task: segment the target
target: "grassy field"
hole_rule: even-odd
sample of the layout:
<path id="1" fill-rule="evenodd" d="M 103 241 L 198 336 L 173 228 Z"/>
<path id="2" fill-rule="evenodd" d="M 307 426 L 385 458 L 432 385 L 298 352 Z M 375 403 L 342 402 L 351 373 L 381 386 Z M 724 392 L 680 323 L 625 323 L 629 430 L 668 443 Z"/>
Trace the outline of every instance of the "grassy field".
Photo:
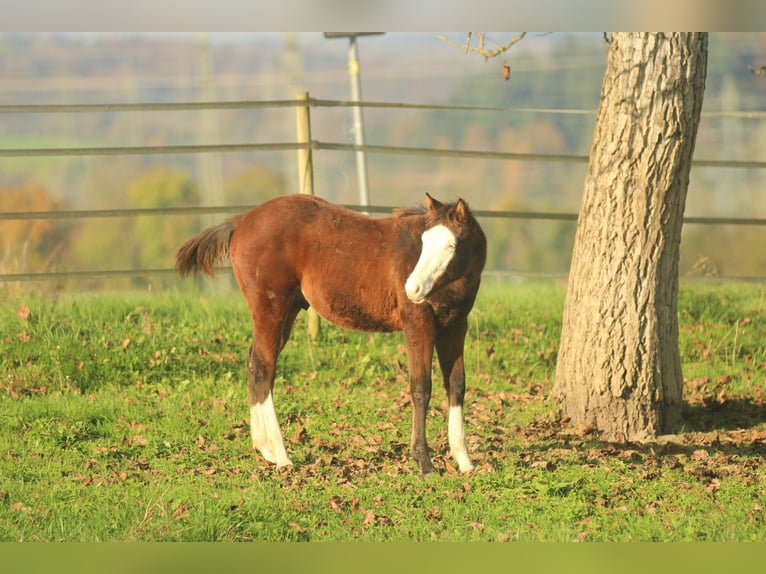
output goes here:
<path id="1" fill-rule="evenodd" d="M 248 431 L 244 359 L 250 338 L 248 312 L 238 293 L 208 298 L 177 294 L 90 295 L 0 301 L 0 541 L 386 541 L 390 540 L 515 541 L 609 541 L 766 540 L 766 397 L 766 286 L 735 284 L 683 284 L 680 300 L 681 344 L 686 379 L 684 432 L 651 445 L 613 445 L 563 425 L 547 397 L 553 381 L 564 296 L 563 286 L 541 281 L 485 286 L 470 321 L 466 421 L 469 449 L 478 469 L 468 476 L 456 473 L 447 455 L 446 401 L 438 374 L 427 431 L 438 473 L 423 478 L 408 457 L 410 417 L 402 336 L 346 332 L 324 323 L 320 341 L 309 341 L 302 315 L 283 355 L 274 399 L 295 469 L 276 470 L 252 452 Z"/>

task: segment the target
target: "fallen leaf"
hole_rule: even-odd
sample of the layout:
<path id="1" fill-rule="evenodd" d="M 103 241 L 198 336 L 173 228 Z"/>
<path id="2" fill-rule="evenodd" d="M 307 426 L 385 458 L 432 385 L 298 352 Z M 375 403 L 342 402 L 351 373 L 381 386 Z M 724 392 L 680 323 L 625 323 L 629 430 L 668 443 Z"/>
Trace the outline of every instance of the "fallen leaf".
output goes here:
<path id="1" fill-rule="evenodd" d="M 531 468 L 539 468 L 545 470 L 551 471 L 556 469 L 556 465 L 549 461 L 542 460 L 540 461 L 536 461 L 531 464 Z"/>
<path id="2" fill-rule="evenodd" d="M 763 508 L 759 503 L 755 503 L 752 510 L 746 515 L 749 521 L 755 523 L 763 523 L 763 517 L 762 512 Z"/>
<path id="3" fill-rule="evenodd" d="M 469 528 L 482 532 L 484 531 L 485 527 L 482 523 L 473 521 L 475 522 L 472 522 L 468 523 L 468 528 Z"/>
<path id="4" fill-rule="evenodd" d="M 709 460 L 710 456 L 707 450 L 699 449 L 694 451 L 691 457 L 693 461 L 694 460 L 700 462 L 704 462 Z"/>
<path id="5" fill-rule="evenodd" d="M 289 436 L 287 438 L 291 443 L 298 444 L 307 436 L 307 432 L 302 424 L 298 423 L 294 432 Z"/>
<path id="6" fill-rule="evenodd" d="M 29 307 L 25 305 L 21 305 L 16 311 L 16 313 L 17 317 L 23 320 L 28 320 L 31 313 L 31 311 Z"/>
<path id="7" fill-rule="evenodd" d="M 364 520 L 363 521 L 363 525 L 367 526 L 374 523 L 375 522 L 377 517 L 374 511 L 372 510 L 368 510 L 365 514 Z"/>
<path id="8" fill-rule="evenodd" d="M 141 434 L 137 434 L 131 437 L 126 441 L 128 446 L 136 445 L 143 446 L 147 445 L 147 441 Z"/>
<path id="9" fill-rule="evenodd" d="M 582 435 L 586 435 L 594 433 L 598 431 L 598 427 L 594 425 L 588 424 L 578 424 L 576 427 L 578 432 Z"/>
<path id="10" fill-rule="evenodd" d="M 299 524 L 295 522 L 288 522 L 288 526 L 295 531 L 301 534 L 307 533 L 309 531 L 308 528 L 304 527 Z"/>
<path id="11" fill-rule="evenodd" d="M 330 507 L 337 512 L 342 512 L 342 504 L 343 500 L 339 496 L 335 495 L 330 498 Z"/>
<path id="12" fill-rule="evenodd" d="M 24 512 L 24 513 L 28 512 L 32 509 L 21 502 L 18 502 L 10 505 L 10 509 L 17 512 Z"/>
<path id="13" fill-rule="evenodd" d="M 93 477 L 91 476 L 80 474 L 79 473 L 72 476 L 72 481 L 79 482 L 81 486 L 86 486 L 93 482 Z"/>
<path id="14" fill-rule="evenodd" d="M 173 520 L 179 520 L 191 509 L 191 505 L 184 503 L 180 503 L 173 513 Z"/>

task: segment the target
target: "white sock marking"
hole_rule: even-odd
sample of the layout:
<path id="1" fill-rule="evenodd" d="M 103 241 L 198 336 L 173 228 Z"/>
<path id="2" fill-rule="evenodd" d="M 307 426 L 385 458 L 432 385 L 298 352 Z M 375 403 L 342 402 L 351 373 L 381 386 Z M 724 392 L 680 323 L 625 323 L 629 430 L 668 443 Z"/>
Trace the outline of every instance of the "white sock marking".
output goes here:
<path id="1" fill-rule="evenodd" d="M 264 458 L 280 467 L 293 464 L 288 456 L 284 445 L 283 438 L 276 414 L 271 392 L 263 403 L 254 405 L 250 408 L 251 422 L 251 435 L 254 448 L 260 451 Z"/>
<path id="2" fill-rule="evenodd" d="M 434 284 L 447 268 L 454 255 L 456 247 L 456 239 L 453 233 L 444 225 L 437 225 L 425 231 L 422 236 L 422 250 L 416 266 L 405 283 L 405 291 L 408 297 L 414 302 L 419 303 L 423 302 L 432 289 Z"/>
<path id="3" fill-rule="evenodd" d="M 463 412 L 462 406 L 450 406 L 449 410 L 448 429 L 448 435 L 451 454 L 458 464 L 460 471 L 465 472 L 471 471 L 474 467 L 470 460 L 467 450 L 465 439 Z"/>

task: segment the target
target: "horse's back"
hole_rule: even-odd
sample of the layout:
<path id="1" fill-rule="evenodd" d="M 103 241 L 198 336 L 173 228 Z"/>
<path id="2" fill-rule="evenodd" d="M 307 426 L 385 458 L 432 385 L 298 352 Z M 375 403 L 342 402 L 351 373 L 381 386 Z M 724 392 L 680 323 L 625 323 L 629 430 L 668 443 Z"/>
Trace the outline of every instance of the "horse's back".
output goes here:
<path id="1" fill-rule="evenodd" d="M 232 236 L 231 250 L 233 254 L 246 248 L 250 257 L 255 255 L 253 248 L 257 245 L 257 253 L 264 254 L 268 251 L 285 258 L 289 254 L 298 255 L 298 251 L 310 250 L 317 253 L 342 243 L 355 234 L 362 234 L 369 230 L 362 228 L 376 225 L 374 221 L 370 218 L 333 204 L 319 197 L 301 194 L 294 194 L 277 197 L 263 203 L 244 214 Z"/>

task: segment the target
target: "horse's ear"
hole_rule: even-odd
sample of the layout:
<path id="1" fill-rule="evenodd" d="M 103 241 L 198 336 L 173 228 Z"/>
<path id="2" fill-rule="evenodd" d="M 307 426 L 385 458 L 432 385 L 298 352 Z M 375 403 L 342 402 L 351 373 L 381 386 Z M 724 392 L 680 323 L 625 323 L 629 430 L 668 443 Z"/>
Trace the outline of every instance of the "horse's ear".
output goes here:
<path id="1" fill-rule="evenodd" d="M 443 205 L 442 203 L 431 196 L 426 192 L 426 199 L 427 207 L 432 211 L 439 209 Z"/>
<path id="2" fill-rule="evenodd" d="M 467 205 L 461 197 L 457 203 L 455 209 L 455 214 L 456 220 L 460 223 L 464 223 L 468 220 L 469 216 L 469 210 Z"/>

